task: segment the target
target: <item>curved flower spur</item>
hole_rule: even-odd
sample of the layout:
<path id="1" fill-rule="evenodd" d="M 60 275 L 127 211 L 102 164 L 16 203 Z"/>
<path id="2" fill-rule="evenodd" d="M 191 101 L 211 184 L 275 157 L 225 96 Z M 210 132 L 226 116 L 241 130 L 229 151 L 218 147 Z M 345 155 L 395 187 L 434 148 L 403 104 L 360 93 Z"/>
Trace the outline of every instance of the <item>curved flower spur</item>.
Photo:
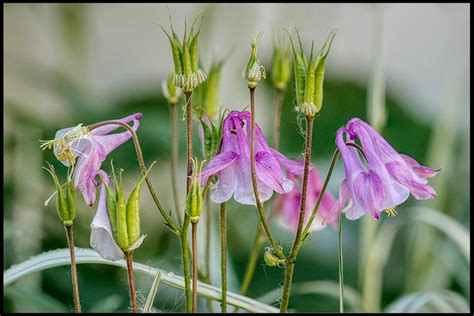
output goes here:
<path id="1" fill-rule="evenodd" d="M 339 212 L 347 210 L 346 217 L 351 220 L 355 220 L 366 214 L 378 220 L 383 210 L 392 216 L 396 214 L 394 208 L 406 201 L 410 193 L 418 200 L 436 198 L 436 192 L 428 183 L 427 179 L 436 175 L 441 170 L 424 167 L 411 157 L 398 153 L 390 144 L 367 123 L 358 118 L 352 118 L 346 126 L 339 129 L 337 133 L 336 143 L 343 159 L 345 171 L 345 178 L 341 185 L 338 199 L 329 217 L 338 217 Z M 363 164 L 355 149 L 345 143 L 354 143 L 355 139 L 359 139 L 367 160 L 367 167 Z M 344 136 L 349 139 L 344 140 Z"/>
<path id="2" fill-rule="evenodd" d="M 74 187 L 82 193 L 87 204 L 91 206 L 94 204 L 96 196 L 96 187 L 98 184 L 96 178 L 102 163 L 111 152 L 131 138 L 132 134 L 128 131 L 114 134 L 109 134 L 121 126 L 114 124 L 106 125 L 96 128 L 91 131 L 80 124 L 75 127 L 67 128 L 57 131 L 53 140 L 43 141 L 41 147 L 43 150 L 53 148 L 56 158 L 64 165 L 68 167 L 73 166 Z M 133 122 L 132 130 L 136 131 L 139 126 L 139 121 L 142 117 L 142 113 L 135 113 L 119 120 L 124 123 L 128 123 Z"/>
<path id="3" fill-rule="evenodd" d="M 250 112 L 231 111 L 223 122 L 222 134 L 223 134 L 221 151 L 207 164 L 202 173 L 202 180 L 204 184 L 209 177 L 216 174 L 218 181 L 212 189 L 211 200 L 216 203 L 222 203 L 227 201 L 233 196 L 238 203 L 250 205 L 255 205 L 255 199 L 251 182 L 250 169 Z M 269 147 L 261 130 L 257 124 L 256 129 L 256 168 L 260 194 L 262 202 L 270 199 L 274 191 L 281 194 L 290 192 L 294 186 L 294 182 L 282 171 L 281 167 L 285 168 L 287 172 L 297 175 L 303 173 L 303 162 L 291 160 Z M 246 131 L 243 130 L 246 125 Z"/>

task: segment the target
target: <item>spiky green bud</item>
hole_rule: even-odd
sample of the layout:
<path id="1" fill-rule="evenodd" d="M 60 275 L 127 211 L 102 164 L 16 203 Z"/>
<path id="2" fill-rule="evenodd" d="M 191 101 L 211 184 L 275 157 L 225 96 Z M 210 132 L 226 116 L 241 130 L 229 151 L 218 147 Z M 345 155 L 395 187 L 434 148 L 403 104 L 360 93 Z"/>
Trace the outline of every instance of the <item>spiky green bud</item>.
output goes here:
<path id="1" fill-rule="evenodd" d="M 273 64 L 272 75 L 273 83 L 276 89 L 281 90 L 285 90 L 291 75 L 291 70 L 292 62 L 290 54 L 290 47 L 288 42 L 282 47 L 276 43 L 273 52 Z"/>
<path id="2" fill-rule="evenodd" d="M 258 45 L 258 41 L 262 34 L 262 32 L 258 32 L 257 36 L 251 35 L 253 39 L 251 45 L 251 49 L 252 49 L 250 57 L 248 62 L 242 74 L 242 77 L 247 80 L 249 88 L 255 88 L 260 80 L 266 79 L 266 74 L 265 69 L 260 63 L 257 58 Z"/>
<path id="3" fill-rule="evenodd" d="M 187 196 L 186 203 L 186 212 L 190 219 L 192 223 L 198 223 L 199 219 L 202 209 L 202 203 L 201 180 L 201 176 L 202 168 L 204 161 L 201 164 L 198 169 L 197 157 L 196 159 L 192 159 L 194 172 L 192 176 L 192 180 L 190 189 Z"/>

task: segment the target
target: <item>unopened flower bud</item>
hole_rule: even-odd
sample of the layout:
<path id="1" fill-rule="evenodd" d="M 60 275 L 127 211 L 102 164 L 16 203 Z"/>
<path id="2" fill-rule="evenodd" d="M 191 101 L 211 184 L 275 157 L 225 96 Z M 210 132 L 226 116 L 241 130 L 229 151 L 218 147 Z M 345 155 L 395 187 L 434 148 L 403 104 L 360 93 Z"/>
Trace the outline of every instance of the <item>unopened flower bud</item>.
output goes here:
<path id="1" fill-rule="evenodd" d="M 255 88 L 260 80 L 266 79 L 266 74 L 265 69 L 260 63 L 257 59 L 258 41 L 262 34 L 263 33 L 259 32 L 256 37 L 252 35 L 253 39 L 251 46 L 252 50 L 251 55 L 247 64 L 242 74 L 243 78 L 247 80 L 249 88 Z"/>
<path id="2" fill-rule="evenodd" d="M 202 162 L 198 169 L 198 163 L 196 158 L 192 160 L 193 164 L 193 168 L 194 172 L 193 171 L 191 186 L 187 196 L 186 205 L 186 211 L 188 216 L 189 216 L 192 223 L 198 223 L 199 219 L 202 209 L 202 202 L 201 181 L 201 177 L 202 167 L 204 162 Z"/>
<path id="3" fill-rule="evenodd" d="M 271 249 L 267 249 L 264 254 L 264 259 L 265 263 L 269 266 L 280 266 L 284 261 L 285 260 L 281 259 L 274 255 Z"/>

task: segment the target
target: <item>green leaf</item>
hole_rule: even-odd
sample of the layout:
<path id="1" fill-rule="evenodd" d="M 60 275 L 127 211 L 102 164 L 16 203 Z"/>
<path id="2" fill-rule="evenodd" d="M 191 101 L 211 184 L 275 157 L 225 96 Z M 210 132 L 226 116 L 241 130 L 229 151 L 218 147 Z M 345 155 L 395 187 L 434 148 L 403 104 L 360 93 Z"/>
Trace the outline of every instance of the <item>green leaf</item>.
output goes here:
<path id="1" fill-rule="evenodd" d="M 156 275 L 149 293 L 144 307 L 142 312 L 144 313 L 148 313 L 152 312 L 152 310 L 154 299 L 156 295 L 161 278 L 161 274 L 159 271 Z"/>
<path id="2" fill-rule="evenodd" d="M 117 294 L 113 294 L 113 295 L 108 296 L 100 300 L 91 307 L 88 312 L 91 313 L 100 313 L 113 312 L 118 311 L 123 302 L 123 297 Z"/>
<path id="3" fill-rule="evenodd" d="M 29 274 L 55 267 L 70 265 L 69 248 L 64 248 L 46 252 L 31 258 L 13 266 L 4 272 L 4 287 Z M 227 303 L 250 312 L 261 313 L 277 313 L 278 309 L 249 298 L 231 292 L 227 292 Z M 182 276 L 177 276 L 173 273 L 158 268 L 154 268 L 134 261 L 133 266 L 134 271 L 151 276 L 155 277 L 157 273 L 161 273 L 161 281 L 167 285 L 177 289 L 184 290 L 184 280 Z M 102 264 L 118 266 L 126 269 L 127 265 L 125 260 L 111 261 L 101 258 L 98 253 L 91 249 L 76 247 L 76 264 Z M 219 288 L 200 282 L 198 282 L 198 296 L 218 301 L 220 301 L 222 294 Z"/>
<path id="4" fill-rule="evenodd" d="M 326 295 L 334 298 L 338 300 L 339 298 L 339 283 L 331 280 L 323 280 L 319 281 L 313 281 L 296 283 L 292 285 L 291 294 L 293 296 L 299 295 L 316 294 Z M 357 312 L 362 311 L 361 306 L 362 301 L 360 295 L 357 290 L 344 284 L 344 299 L 346 304 L 350 307 L 351 311 Z M 257 298 L 257 301 L 261 301 L 268 304 L 274 303 L 276 301 L 280 298 L 282 289 L 278 288 L 271 291 Z"/>
<path id="5" fill-rule="evenodd" d="M 57 300 L 51 296 L 43 292 L 35 290 L 31 290 L 22 288 L 15 286 L 7 286 L 5 288 L 4 297 L 11 297 L 15 302 L 20 304 L 24 303 L 31 304 L 35 306 L 39 312 L 55 312 L 64 313 L 71 312 L 63 303 Z"/>
<path id="6" fill-rule="evenodd" d="M 403 296 L 390 304 L 385 310 L 385 312 L 399 312 L 403 313 L 426 312 L 440 312 L 463 313 L 469 312 L 469 303 L 460 295 L 451 291 L 446 290 L 438 292 L 425 292 L 413 293 Z"/>

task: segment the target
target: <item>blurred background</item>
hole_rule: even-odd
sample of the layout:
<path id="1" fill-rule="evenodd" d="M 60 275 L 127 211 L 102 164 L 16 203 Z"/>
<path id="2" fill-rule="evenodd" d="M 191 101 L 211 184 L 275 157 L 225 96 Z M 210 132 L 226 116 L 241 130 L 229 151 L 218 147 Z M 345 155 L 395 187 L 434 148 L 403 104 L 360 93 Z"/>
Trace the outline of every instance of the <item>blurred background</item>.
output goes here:
<path id="1" fill-rule="evenodd" d="M 143 113 L 139 134 L 147 164 L 157 159 L 151 178 L 162 204 L 169 210 L 173 208 L 170 180 L 171 125 L 168 106 L 160 86 L 173 66 L 169 43 L 159 24 L 168 28 L 170 12 L 177 32 L 182 35 L 185 15 L 191 20 L 202 10 L 204 17 L 200 39 L 200 53 L 203 70 L 208 71 L 212 61 L 224 59 L 219 86 L 219 104 L 228 109 L 241 109 L 248 105 L 248 90 L 241 74 L 250 53 L 251 33 L 263 32 L 258 57 L 271 77 L 271 60 L 275 36 L 284 36 L 283 28 L 297 27 L 308 50 L 312 39 L 319 48 L 332 28 L 337 28 L 337 34 L 327 62 L 323 109 L 315 122 L 313 159 L 324 176 L 335 147 L 335 131 L 353 117 L 359 117 L 374 124 L 396 149 L 441 172 L 429 181 L 438 193 L 438 199 L 426 201 L 409 200 L 397 209 L 399 215 L 394 218 L 383 217 L 380 222 L 344 221 L 344 252 L 345 284 L 353 289 L 348 311 L 465 311 L 469 310 L 470 278 L 469 251 L 470 213 L 470 107 L 470 16 L 468 4 L 169 4 L 4 4 L 4 269 L 43 252 L 68 247 L 64 229 L 57 217 L 54 202 L 44 207 L 44 202 L 55 190 L 49 175 L 40 167 L 51 161 L 64 180 L 65 172 L 50 151 L 41 152 L 38 139 L 52 139 L 57 129 L 122 117 L 135 112 Z M 328 227 L 312 235 L 301 251 L 293 280 L 295 287 L 290 303 L 292 311 L 338 311 L 337 293 L 329 293 L 331 286 L 337 286 L 337 230 Z M 31 274 L 4 288 L 4 312 L 73 311 L 70 267 L 60 267 Z M 81 264 L 78 269 L 83 311 L 128 311 L 128 289 L 125 269 L 105 265 Z M 142 231 L 149 236 L 135 255 L 138 262 L 181 274 L 179 240 L 167 230 L 145 187 L 142 191 Z M 255 209 L 232 202 L 228 205 L 229 289 L 238 293 L 252 245 L 258 218 Z M 294 109 L 294 85 L 291 81 L 284 97 L 281 131 L 281 152 L 292 158 L 300 158 L 304 149 L 304 137 L 299 133 Z M 278 307 L 276 291 L 282 286 L 283 269 L 264 266 L 262 249 L 248 296 Z M 266 80 L 256 89 L 257 120 L 271 144 L 275 94 L 271 80 Z M 117 168 L 124 168 L 126 190 L 130 189 L 140 174 L 132 142 L 127 142 L 111 155 Z M 90 226 L 95 210 L 78 197 L 78 212 L 75 224 L 76 247 L 89 247 Z M 154 306 L 159 311 L 182 311 L 185 305 L 182 291 L 161 285 Z M 218 213 L 214 204 L 211 256 L 212 283 L 220 287 Z M 180 152 L 178 179 L 185 184 L 185 123 L 179 120 Z M 443 223 L 427 224 L 431 218 L 420 220 L 425 209 L 435 210 L 458 225 L 443 230 Z M 153 280 L 137 274 L 138 302 L 143 305 Z M 294 236 L 275 222 L 271 225 L 277 238 L 289 249 Z M 343 169 L 340 161 L 328 189 L 336 196 L 343 177 Z M 198 246 L 203 261 L 204 247 Z M 200 152 L 196 136 L 195 152 Z M 204 235 L 200 235 L 200 245 L 204 245 Z M 180 198 L 184 204 L 184 193 L 181 189 Z M 200 310 L 207 309 L 202 300 Z M 108 159 L 103 167 L 109 170 Z"/>

